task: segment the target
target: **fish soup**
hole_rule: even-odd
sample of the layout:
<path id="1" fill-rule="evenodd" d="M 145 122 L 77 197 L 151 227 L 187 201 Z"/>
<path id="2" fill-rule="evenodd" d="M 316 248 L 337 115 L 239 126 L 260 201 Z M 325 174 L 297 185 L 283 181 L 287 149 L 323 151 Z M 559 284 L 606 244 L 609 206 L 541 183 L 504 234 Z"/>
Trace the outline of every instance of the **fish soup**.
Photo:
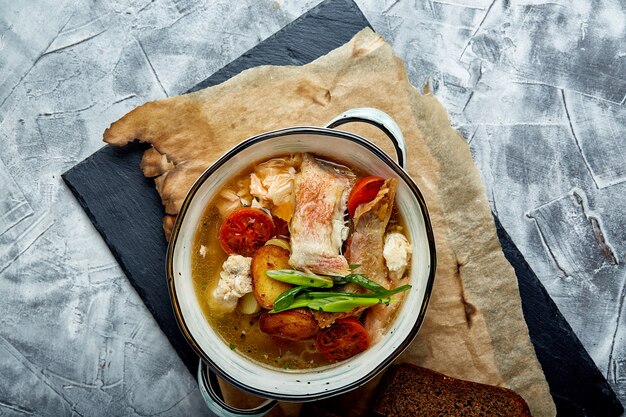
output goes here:
<path id="1" fill-rule="evenodd" d="M 230 348 L 263 365 L 286 369 L 309 369 L 348 359 L 376 343 L 385 335 L 399 308 L 408 285 L 411 246 L 394 202 L 397 179 L 371 176 L 341 164 L 309 154 L 293 154 L 261 162 L 237 176 L 223 188 L 205 210 L 195 236 L 192 251 L 192 276 L 195 290 L 206 319 Z"/>

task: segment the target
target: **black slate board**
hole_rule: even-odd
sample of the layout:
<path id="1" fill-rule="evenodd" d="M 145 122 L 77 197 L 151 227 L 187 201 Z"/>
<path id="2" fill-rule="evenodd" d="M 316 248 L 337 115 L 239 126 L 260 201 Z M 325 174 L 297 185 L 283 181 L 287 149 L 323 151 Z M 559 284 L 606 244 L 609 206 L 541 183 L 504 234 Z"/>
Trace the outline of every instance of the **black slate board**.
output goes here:
<path id="1" fill-rule="evenodd" d="M 64 174 L 63 178 L 107 244 L 129 279 L 190 371 L 194 374 L 199 360 L 186 342 L 177 325 L 171 306 L 164 273 L 166 244 L 160 222 L 164 212 L 152 180 L 144 178 L 138 166 L 146 145 L 133 144 L 121 149 L 106 146 Z M 545 373 L 560 416 L 619 416 L 623 410 L 612 389 L 597 368 L 539 281 L 496 218 L 498 234 L 507 258 L 515 268 L 520 288 L 524 313 L 537 354 Z M 348 42 L 353 35 L 370 24 L 352 0 L 327 0 L 194 87 L 191 91 L 219 84 L 246 69 L 261 65 L 303 65 Z"/>

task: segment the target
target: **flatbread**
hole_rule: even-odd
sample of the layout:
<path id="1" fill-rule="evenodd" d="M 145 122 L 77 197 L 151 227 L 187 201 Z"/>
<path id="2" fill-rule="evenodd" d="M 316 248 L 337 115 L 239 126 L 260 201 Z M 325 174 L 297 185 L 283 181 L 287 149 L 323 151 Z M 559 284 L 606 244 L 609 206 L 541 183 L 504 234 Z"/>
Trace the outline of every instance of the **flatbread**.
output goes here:
<path id="1" fill-rule="evenodd" d="M 426 319 L 416 340 L 399 359 L 435 370 L 457 378 L 510 388 L 522 395 L 536 417 L 553 417 L 555 409 L 546 381 L 531 344 L 522 312 L 516 275 L 502 253 L 480 175 L 473 164 L 467 144 L 451 126 L 444 107 L 431 94 L 422 94 L 409 83 L 402 61 L 394 55 L 389 45 L 369 29 L 364 29 L 348 43 L 311 63 L 300 67 L 259 67 L 245 71 L 222 84 L 193 93 L 144 104 L 114 123 L 104 132 L 104 141 L 119 147 L 135 140 L 151 143 L 152 148 L 145 153 L 141 166 L 146 176 L 153 176 L 167 214 L 163 226 L 169 230 L 188 190 L 203 170 L 230 148 L 248 137 L 275 129 L 299 125 L 321 126 L 346 109 L 373 106 L 391 115 L 402 129 L 408 144 L 408 170 L 424 194 L 428 205 L 435 234 L 438 260 L 436 279 Z M 323 402 L 341 415 L 364 415 L 377 380 L 359 389 Z M 372 127 L 354 124 L 349 130 L 368 138 L 392 155 L 393 149 L 383 135 Z M 242 396 L 227 388 L 228 397 L 237 403 Z M 284 414 L 293 415 L 298 408 L 282 407 Z"/>

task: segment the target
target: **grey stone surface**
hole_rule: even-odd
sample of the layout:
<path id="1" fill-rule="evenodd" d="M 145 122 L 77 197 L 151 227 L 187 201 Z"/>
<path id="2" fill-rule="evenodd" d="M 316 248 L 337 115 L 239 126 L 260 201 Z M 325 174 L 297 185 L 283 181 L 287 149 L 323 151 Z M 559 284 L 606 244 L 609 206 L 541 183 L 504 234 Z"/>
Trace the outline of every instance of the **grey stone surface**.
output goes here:
<path id="1" fill-rule="evenodd" d="M 23 2 L 0 0 L 0 289 L 2 296 L 0 322 L 0 415 L 207 415 L 193 381 L 90 223 L 60 179 L 59 175 L 102 146 L 101 133 L 108 124 L 141 103 L 183 92 L 319 2 L 302 1 L 82 0 Z M 625 107 L 626 87 L 626 6 L 620 1 L 429 1 L 425 2 L 357 0 L 368 19 L 405 61 L 412 81 L 420 86 L 429 80 L 433 91 L 449 109 L 452 123 L 466 136 L 495 212 L 620 397 L 626 402 L 626 233 Z"/>

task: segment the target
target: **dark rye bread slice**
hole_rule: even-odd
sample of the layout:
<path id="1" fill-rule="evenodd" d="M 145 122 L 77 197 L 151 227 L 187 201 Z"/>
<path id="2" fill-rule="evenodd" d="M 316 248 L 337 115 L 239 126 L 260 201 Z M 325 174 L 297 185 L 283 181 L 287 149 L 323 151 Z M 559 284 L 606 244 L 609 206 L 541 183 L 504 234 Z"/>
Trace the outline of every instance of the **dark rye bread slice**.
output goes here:
<path id="1" fill-rule="evenodd" d="M 381 415 L 387 417 L 402 417 L 406 416 L 437 417 L 460 416 L 501 417 L 531 416 L 527 403 L 521 396 L 509 389 L 452 378 L 440 373 L 424 368 L 408 364 L 395 365 L 386 373 L 378 387 L 377 394 L 372 408 L 375 415 Z"/>

